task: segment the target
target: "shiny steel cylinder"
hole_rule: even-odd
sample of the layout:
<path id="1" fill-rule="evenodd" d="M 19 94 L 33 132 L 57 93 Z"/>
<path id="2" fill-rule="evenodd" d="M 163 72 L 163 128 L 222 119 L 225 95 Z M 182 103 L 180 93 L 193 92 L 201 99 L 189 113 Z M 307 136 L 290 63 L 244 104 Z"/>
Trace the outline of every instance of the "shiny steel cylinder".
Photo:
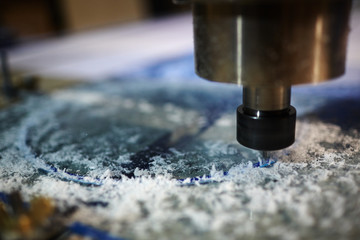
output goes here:
<path id="1" fill-rule="evenodd" d="M 235 83 L 253 88 L 264 87 L 288 87 L 295 84 L 308 83 L 315 83 L 338 77 L 344 73 L 347 41 L 349 30 L 349 18 L 351 6 L 351 0 L 318 0 L 314 1 L 302 0 L 232 0 L 192 0 L 194 23 L 195 59 L 197 75 L 212 81 Z"/>
<path id="2" fill-rule="evenodd" d="M 262 111 L 266 111 L 281 110 L 289 108 L 290 104 L 291 96 L 291 87 L 243 87 L 243 103 L 244 107 L 256 110 Z"/>

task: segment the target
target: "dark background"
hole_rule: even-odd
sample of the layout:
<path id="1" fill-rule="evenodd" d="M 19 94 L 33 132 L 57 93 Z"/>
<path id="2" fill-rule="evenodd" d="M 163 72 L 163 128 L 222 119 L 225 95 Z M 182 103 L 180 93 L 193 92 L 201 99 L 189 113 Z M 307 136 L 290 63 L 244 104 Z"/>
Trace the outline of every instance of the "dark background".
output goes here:
<path id="1" fill-rule="evenodd" d="M 19 41 L 26 41 L 26 40 L 66 34 L 72 32 L 104 27 L 149 19 L 162 17 L 187 11 L 191 8 L 183 5 L 176 5 L 170 0 L 0 0 L 0 46 L 9 45 Z"/>

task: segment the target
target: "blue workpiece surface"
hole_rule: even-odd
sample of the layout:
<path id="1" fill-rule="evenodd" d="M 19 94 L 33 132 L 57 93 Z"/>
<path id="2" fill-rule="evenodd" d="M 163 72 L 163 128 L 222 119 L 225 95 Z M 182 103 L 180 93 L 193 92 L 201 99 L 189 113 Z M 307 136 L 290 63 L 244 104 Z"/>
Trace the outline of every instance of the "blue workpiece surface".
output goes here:
<path id="1" fill-rule="evenodd" d="M 106 233 L 126 239 L 262 239 L 266 238 L 283 239 L 354 239 L 360 236 L 360 191 L 359 161 L 360 156 L 360 70 L 349 68 L 345 76 L 338 80 L 316 86 L 299 86 L 293 88 L 292 103 L 298 110 L 297 139 L 294 145 L 286 149 L 271 153 L 269 159 L 262 159 L 259 153 L 241 146 L 235 141 L 235 109 L 241 102 L 242 94 L 239 86 L 209 82 L 196 77 L 193 71 L 193 54 L 160 62 L 132 74 L 116 76 L 106 81 L 84 84 L 48 95 L 23 94 L 24 100 L 0 111 L 0 191 L 6 193 L 18 189 L 27 200 L 40 194 L 52 198 L 59 208 L 77 205 L 78 211 L 70 221 L 76 225 L 70 225 L 79 230 L 78 234 L 93 237 Z M 87 234 L 85 226 L 92 226 Z"/>

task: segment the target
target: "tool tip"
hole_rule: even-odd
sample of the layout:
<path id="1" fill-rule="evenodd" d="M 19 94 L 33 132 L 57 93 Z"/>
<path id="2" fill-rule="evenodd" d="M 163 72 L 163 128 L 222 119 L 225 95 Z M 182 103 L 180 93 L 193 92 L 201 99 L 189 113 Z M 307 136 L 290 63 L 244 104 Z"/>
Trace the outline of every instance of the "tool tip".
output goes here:
<path id="1" fill-rule="evenodd" d="M 261 154 L 264 160 L 267 160 L 269 158 L 269 154 L 268 151 L 261 151 Z"/>

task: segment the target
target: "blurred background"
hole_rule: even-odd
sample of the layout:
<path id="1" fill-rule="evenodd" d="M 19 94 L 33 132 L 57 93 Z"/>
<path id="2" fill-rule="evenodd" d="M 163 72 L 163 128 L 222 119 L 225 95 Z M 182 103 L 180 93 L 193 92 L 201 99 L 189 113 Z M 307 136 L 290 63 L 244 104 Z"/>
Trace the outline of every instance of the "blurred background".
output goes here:
<path id="1" fill-rule="evenodd" d="M 190 9 L 190 5 L 175 5 L 172 0 L 0 0 L 0 49 L 1 53 L 0 84 L 2 91 L 0 91 L 0 108 L 7 105 L 8 99 L 16 99 L 18 90 L 31 89 L 47 92 L 67 87 L 86 81 L 102 81 L 123 76 L 125 74 L 132 73 L 152 64 L 177 57 L 192 54 L 192 29 Z"/>
<path id="2" fill-rule="evenodd" d="M 171 0 L 71 0 L 2 0 L 0 4 L 0 44 L 3 46 L 8 46 L 17 42 L 34 39 L 42 37 L 55 36 L 86 30 L 121 24 L 153 18 L 161 17 L 176 13 L 188 11 L 190 9 L 185 5 L 174 5 Z"/>

